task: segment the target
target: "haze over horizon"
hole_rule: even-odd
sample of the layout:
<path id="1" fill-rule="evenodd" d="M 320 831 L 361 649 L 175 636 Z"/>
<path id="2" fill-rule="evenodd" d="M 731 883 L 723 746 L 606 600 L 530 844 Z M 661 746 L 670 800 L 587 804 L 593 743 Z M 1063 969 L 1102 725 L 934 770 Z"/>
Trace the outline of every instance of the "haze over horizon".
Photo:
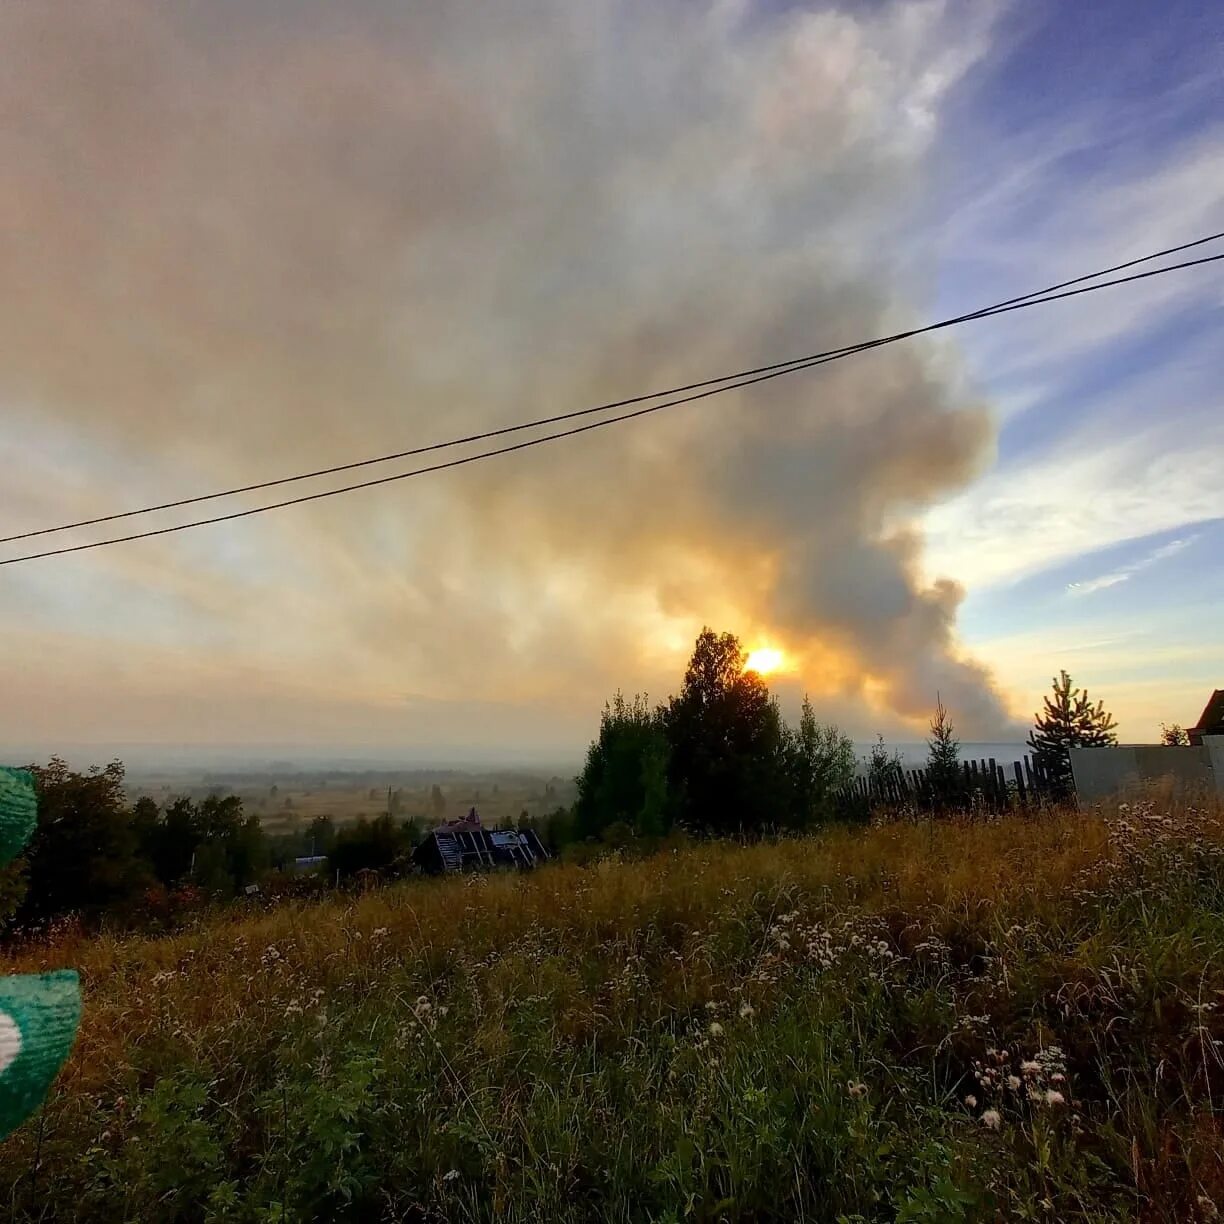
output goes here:
<path id="1" fill-rule="evenodd" d="M 682 6 L 536 0 L 526 6 L 232 3 L 169 8 L 142 0 L 0 10 L 0 265 L 8 291 L 0 311 L 0 521 L 10 533 L 362 457 L 859 340 L 956 313 L 1224 227 L 1224 86 L 1212 60 L 1224 17 L 1180 0 L 1154 30 L 1147 7 L 895 1 L 863 8 L 733 0 Z M 856 739 L 919 740 L 940 691 L 964 741 L 1019 741 L 1054 672 L 1064 667 L 1117 715 L 1122 740 L 1153 740 L 1161 721 L 1191 723 L 1224 674 L 1224 368 L 1220 264 L 928 337 L 542 449 L 249 520 L 0 570 L 1 757 L 126 745 L 206 757 L 233 750 L 321 759 L 568 760 L 583 749 L 613 691 L 673 692 L 703 624 L 786 654 L 774 686 L 788 715 L 805 692 Z"/>

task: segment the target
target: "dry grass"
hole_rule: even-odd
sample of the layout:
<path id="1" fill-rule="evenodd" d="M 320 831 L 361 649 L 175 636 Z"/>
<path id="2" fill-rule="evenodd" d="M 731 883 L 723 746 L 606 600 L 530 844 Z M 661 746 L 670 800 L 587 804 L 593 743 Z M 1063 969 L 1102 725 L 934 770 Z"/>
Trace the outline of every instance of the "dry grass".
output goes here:
<path id="1" fill-rule="evenodd" d="M 1207 1219 L 1224 1198 L 1220 1135 L 1224 917 L 1224 824 L 1217 809 L 1148 803 L 1123 812 L 895 825 L 750 846 L 702 844 L 642 860 L 394 886 L 357 898 L 221 916 L 168 939 L 61 937 L 9 957 L 10 973 L 75 964 L 85 979 L 86 1007 L 79 1043 L 43 1114 L 6 1143 L 2 1168 L 16 1218 L 297 1219 Z"/>

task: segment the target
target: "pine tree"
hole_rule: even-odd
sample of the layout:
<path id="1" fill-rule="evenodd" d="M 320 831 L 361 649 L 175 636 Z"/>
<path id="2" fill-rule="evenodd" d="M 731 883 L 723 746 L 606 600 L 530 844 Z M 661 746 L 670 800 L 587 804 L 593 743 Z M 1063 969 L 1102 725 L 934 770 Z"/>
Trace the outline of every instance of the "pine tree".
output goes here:
<path id="1" fill-rule="evenodd" d="M 938 693 L 935 715 L 930 724 L 931 735 L 928 741 L 928 754 L 926 770 L 927 780 L 931 788 L 933 798 L 938 806 L 948 806 L 954 802 L 962 790 L 962 774 L 959 757 L 959 744 L 948 711 L 943 705 L 941 697 Z"/>
<path id="2" fill-rule="evenodd" d="M 1068 749 L 1075 747 L 1106 746 L 1116 744 L 1115 721 L 1105 709 L 1101 700 L 1092 705 L 1087 691 L 1073 687 L 1070 676 L 1064 669 L 1053 681 L 1053 698 L 1047 696 L 1044 700 L 1045 712 L 1035 717 L 1035 727 L 1027 739 L 1035 761 L 1054 781 L 1057 790 L 1064 798 L 1073 792 L 1073 780 Z"/>

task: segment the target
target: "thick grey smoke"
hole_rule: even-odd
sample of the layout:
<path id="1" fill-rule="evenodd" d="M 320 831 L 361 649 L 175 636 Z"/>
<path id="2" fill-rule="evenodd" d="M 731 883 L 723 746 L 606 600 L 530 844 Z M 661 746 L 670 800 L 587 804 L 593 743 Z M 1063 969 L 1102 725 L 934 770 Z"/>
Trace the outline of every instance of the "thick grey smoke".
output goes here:
<path id="1" fill-rule="evenodd" d="M 905 241 L 946 95 L 985 45 L 982 8 L 928 3 L 773 13 L 736 4 L 403 4 L 356 0 L 342 6 L 270 0 L 166 6 L 147 0 L 90 0 L 70 6 L 13 4 L 0 9 L 0 273 L 0 399 L 9 471 L 3 518 L 16 527 L 391 449 L 862 338 L 911 320 L 925 270 Z M 5 573 L 0 619 L 35 648 L 75 659 L 66 692 L 86 694 L 106 667 L 110 716 L 136 736 L 190 684 L 177 735 L 214 734 L 225 693 L 246 693 L 237 727 L 334 728 L 334 717 L 294 718 L 287 709 L 367 710 L 344 725 L 384 737 L 431 722 L 419 712 L 457 701 L 474 713 L 447 733 L 512 741 L 525 715 L 558 734 L 609 687 L 668 684 L 703 622 L 778 641 L 801 663 L 800 682 L 853 726 L 926 716 L 938 688 L 969 735 L 1001 734 L 1008 719 L 985 671 L 956 651 L 957 585 L 923 578 L 916 516 L 967 481 L 990 455 L 990 423 L 960 382 L 950 353 L 913 343 L 474 468 L 215 530 Z M 115 651 L 134 662 L 115 678 Z"/>

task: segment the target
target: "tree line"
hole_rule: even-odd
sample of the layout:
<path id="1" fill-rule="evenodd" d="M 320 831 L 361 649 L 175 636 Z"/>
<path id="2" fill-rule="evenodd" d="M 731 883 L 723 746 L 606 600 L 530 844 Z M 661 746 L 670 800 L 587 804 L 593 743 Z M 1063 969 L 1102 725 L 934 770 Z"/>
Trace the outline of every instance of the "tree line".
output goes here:
<path id="1" fill-rule="evenodd" d="M 704 629 L 698 637 L 678 692 L 660 705 L 618 693 L 606 705 L 577 782 L 577 802 L 531 820 L 524 811 L 517 826 L 534 828 L 550 852 L 576 857 L 611 846 L 650 848 L 672 835 L 750 837 L 866 817 L 846 796 L 860 767 L 851 739 L 835 725 L 819 722 L 806 696 L 796 724 L 787 724 L 762 677 L 746 666 L 747 656 L 736 635 Z M 176 798 L 161 806 L 146 796 L 128 804 L 121 762 L 78 773 L 55 757 L 47 766 L 31 766 L 39 798 L 38 827 L 24 855 L 0 874 L 0 916 L 28 928 L 65 914 L 139 922 L 167 919 L 204 901 L 230 900 L 253 889 L 299 892 L 373 871 L 387 877 L 411 871 L 410 854 L 425 830 L 413 820 L 399 820 L 395 811 L 340 827 L 324 816 L 290 834 L 269 835 L 236 795 Z M 1113 718 L 1061 672 L 1028 740 L 1030 749 L 1066 797 L 1073 792 L 1068 748 L 1115 742 Z M 926 772 L 932 808 L 946 813 L 969 805 L 955 729 L 938 693 L 929 736 Z M 903 761 L 880 737 L 861 767 L 878 783 L 901 773 Z M 295 861 L 307 856 L 324 864 L 316 879 L 293 882 Z M 430 799 L 435 821 L 445 814 L 445 799 L 436 785 Z"/>
<path id="2" fill-rule="evenodd" d="M 852 741 L 835 727 L 819 723 L 806 697 L 797 725 L 788 726 L 761 676 L 746 667 L 746 654 L 736 635 L 702 630 L 677 695 L 654 707 L 644 695 L 626 698 L 619 692 L 604 708 L 598 733 L 579 776 L 572 831 L 578 839 L 661 838 L 677 828 L 698 835 L 744 836 L 771 830 L 807 828 L 833 817 L 836 797 L 855 775 L 856 762 Z"/>
<path id="3" fill-rule="evenodd" d="M 646 697 L 616 695 L 604 708 L 597 738 L 590 747 L 579 783 L 571 836 L 584 841 L 656 840 L 679 828 L 689 834 L 753 836 L 772 831 L 802 830 L 833 820 L 862 820 L 871 814 L 849 787 L 859 769 L 852 742 L 836 725 L 819 722 L 806 696 L 797 726 L 787 725 L 761 677 L 746 667 L 746 654 L 735 635 L 702 630 L 678 695 L 653 707 Z M 1028 747 L 1051 786 L 1053 800 L 1069 800 L 1074 794 L 1069 748 L 1116 744 L 1115 721 L 1100 701 L 1094 702 L 1061 671 L 1028 738 Z M 960 740 L 938 692 L 926 747 L 925 802 L 934 815 L 969 809 L 975 801 L 960 760 Z M 904 760 L 879 737 L 862 765 L 877 794 L 904 774 Z"/>

